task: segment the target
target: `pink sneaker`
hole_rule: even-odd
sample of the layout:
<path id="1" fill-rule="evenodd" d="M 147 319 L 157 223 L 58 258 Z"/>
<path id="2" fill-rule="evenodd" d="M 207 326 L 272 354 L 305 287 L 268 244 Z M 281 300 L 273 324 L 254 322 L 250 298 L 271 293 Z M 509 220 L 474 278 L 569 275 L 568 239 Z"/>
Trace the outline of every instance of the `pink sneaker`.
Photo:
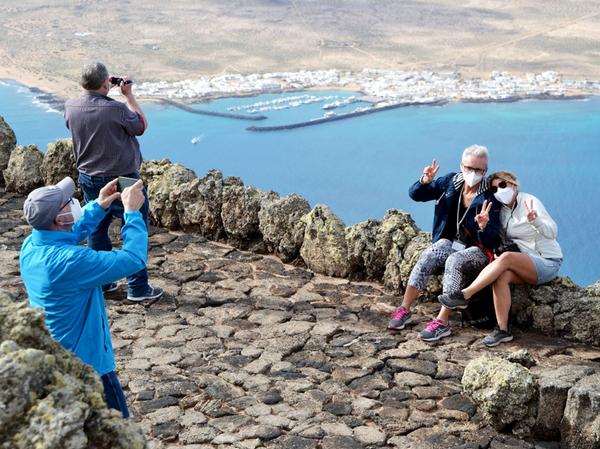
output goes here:
<path id="1" fill-rule="evenodd" d="M 436 341 L 448 336 L 451 335 L 451 329 L 449 324 L 446 324 L 442 321 L 438 319 L 434 319 L 428 323 L 425 329 L 418 334 L 419 339 L 427 342 Z"/>
<path id="2" fill-rule="evenodd" d="M 411 314 L 409 310 L 401 306 L 401 307 L 395 309 L 392 314 L 392 317 L 388 324 L 388 330 L 400 330 L 404 329 L 406 325 L 412 321 Z"/>

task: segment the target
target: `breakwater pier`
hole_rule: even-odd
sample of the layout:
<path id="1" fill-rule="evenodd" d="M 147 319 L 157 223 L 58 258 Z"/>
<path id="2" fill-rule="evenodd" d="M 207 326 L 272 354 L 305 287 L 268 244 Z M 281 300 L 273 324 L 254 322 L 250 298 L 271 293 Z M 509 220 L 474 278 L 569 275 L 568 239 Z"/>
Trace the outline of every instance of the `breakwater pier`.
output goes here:
<path id="1" fill-rule="evenodd" d="M 367 108 L 364 108 L 347 113 L 327 116 L 306 121 L 282 125 L 270 126 L 251 126 L 246 128 L 247 131 L 261 132 L 287 130 L 292 129 L 316 125 L 334 121 L 342 120 L 398 108 L 410 106 L 440 106 L 449 102 L 446 100 L 437 100 L 429 102 L 402 102 L 390 104 L 383 106 L 375 106 Z"/>
<path id="2" fill-rule="evenodd" d="M 263 120 L 267 118 L 266 116 L 262 115 L 256 115 L 240 114 L 225 112 L 211 111 L 199 109 L 190 106 L 173 100 L 167 99 L 160 99 L 160 102 L 166 105 L 178 108 L 185 111 L 196 114 L 228 118 L 240 120 L 250 120 L 254 121 Z"/>

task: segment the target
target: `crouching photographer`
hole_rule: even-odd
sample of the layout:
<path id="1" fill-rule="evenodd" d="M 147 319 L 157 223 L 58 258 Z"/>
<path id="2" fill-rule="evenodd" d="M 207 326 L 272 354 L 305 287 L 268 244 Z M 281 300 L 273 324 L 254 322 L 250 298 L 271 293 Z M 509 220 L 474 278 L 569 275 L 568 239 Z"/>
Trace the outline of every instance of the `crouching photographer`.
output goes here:
<path id="1" fill-rule="evenodd" d="M 33 228 L 32 234 L 25 239 L 20 254 L 20 270 L 27 292 L 30 305 L 44 309 L 46 323 L 53 338 L 97 371 L 103 382 L 106 402 L 109 407 L 121 411 L 124 417 L 128 417 L 129 413 L 123 392 L 115 371 L 115 363 L 102 286 L 134 273 L 146 266 L 148 238 L 147 228 L 140 211 L 146 201 L 141 180 L 119 193 L 117 178 L 99 190 L 98 198 L 81 207 L 77 199 L 72 198 L 75 192 L 75 182 L 68 176 L 56 185 L 38 188 L 29 194 L 24 204 L 23 209 L 26 220 Z M 107 215 L 111 205 L 118 201 L 124 206 L 124 224 L 122 228 L 123 246 L 121 250 L 99 251 L 80 245 Z"/>
<path id="2" fill-rule="evenodd" d="M 84 66 L 80 82 L 85 92 L 78 98 L 68 100 L 65 105 L 65 123 L 72 133 L 74 153 L 81 186 L 86 203 L 98 198 L 100 190 L 109 182 L 120 176 L 139 180 L 139 172 L 142 161 L 142 157 L 137 136 L 141 136 L 147 128 L 147 120 L 132 91 L 133 83 L 125 76 L 119 77 L 111 76 L 103 63 L 96 62 Z M 91 249 L 98 251 L 111 251 L 112 245 L 108 232 L 109 227 L 113 218 L 124 220 L 124 210 L 121 201 L 114 201 L 104 218 L 89 236 L 88 244 Z M 137 302 L 160 297 L 163 293 L 162 289 L 149 285 L 147 269 L 145 267 L 128 277 L 128 300 Z M 126 103 L 118 101 L 108 96 L 109 92 L 113 88 L 118 88 L 125 99 Z M 145 201 L 140 210 L 144 221 L 148 226 L 148 203 L 147 194 L 144 189 Z M 105 293 L 119 289 L 114 281 L 103 286 Z"/>

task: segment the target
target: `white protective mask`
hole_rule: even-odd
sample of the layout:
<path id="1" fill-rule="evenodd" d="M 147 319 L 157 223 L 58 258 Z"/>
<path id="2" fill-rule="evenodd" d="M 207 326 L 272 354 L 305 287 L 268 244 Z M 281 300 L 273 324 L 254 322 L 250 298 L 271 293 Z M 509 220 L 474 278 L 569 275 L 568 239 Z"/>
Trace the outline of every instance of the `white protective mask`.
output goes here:
<path id="1" fill-rule="evenodd" d="M 499 201 L 504 204 L 508 204 L 513 200 L 515 192 L 512 187 L 507 187 L 503 188 L 498 188 L 497 192 L 493 196 Z"/>
<path id="2" fill-rule="evenodd" d="M 465 173 L 463 173 L 463 177 L 466 184 L 470 187 L 472 187 L 479 183 L 483 178 L 483 175 L 478 174 L 474 171 L 468 171 Z"/>
<path id="3" fill-rule="evenodd" d="M 57 215 L 57 216 L 64 215 L 71 215 L 74 221 L 70 222 L 66 222 L 64 223 L 65 225 L 74 224 L 83 216 L 83 212 L 80 204 L 78 200 L 74 198 L 72 198 L 70 203 L 71 205 L 71 211 L 69 212 L 65 212 Z"/>

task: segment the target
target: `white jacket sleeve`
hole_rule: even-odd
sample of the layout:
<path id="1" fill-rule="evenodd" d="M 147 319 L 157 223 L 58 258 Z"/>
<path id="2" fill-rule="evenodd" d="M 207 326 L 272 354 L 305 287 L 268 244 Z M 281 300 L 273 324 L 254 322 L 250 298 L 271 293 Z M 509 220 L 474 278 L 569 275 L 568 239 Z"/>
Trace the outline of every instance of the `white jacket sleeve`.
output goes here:
<path id="1" fill-rule="evenodd" d="M 556 239 L 558 231 L 557 225 L 553 219 L 550 216 L 541 202 L 537 198 L 533 197 L 533 205 L 537 215 L 536 219 L 531 223 L 534 227 L 538 233 L 548 239 Z"/>

